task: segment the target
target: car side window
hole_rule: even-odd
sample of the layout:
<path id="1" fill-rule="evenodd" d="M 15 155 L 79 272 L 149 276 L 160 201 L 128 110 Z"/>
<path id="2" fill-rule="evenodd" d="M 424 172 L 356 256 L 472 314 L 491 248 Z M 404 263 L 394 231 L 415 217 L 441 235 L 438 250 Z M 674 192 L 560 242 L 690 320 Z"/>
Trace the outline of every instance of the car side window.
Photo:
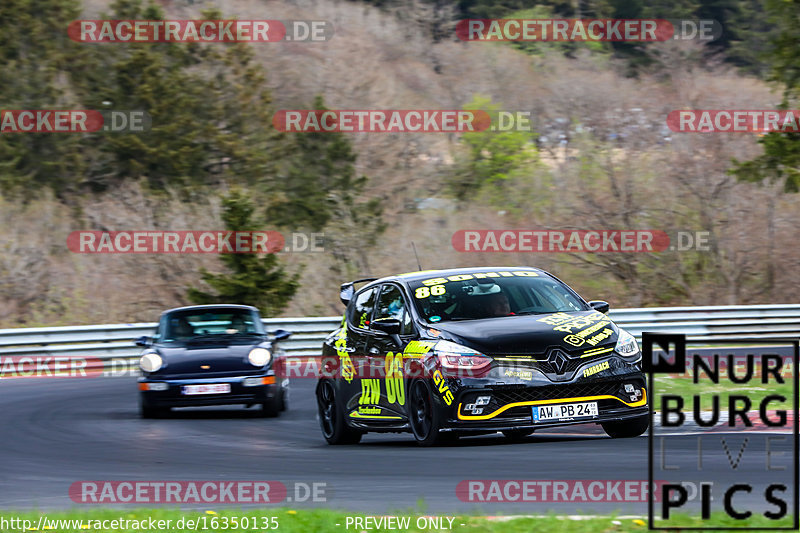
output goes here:
<path id="1" fill-rule="evenodd" d="M 384 319 L 396 319 L 400 321 L 401 325 L 401 334 L 410 334 L 413 330 L 411 319 L 405 304 L 402 292 L 396 285 L 387 284 L 383 286 L 380 295 L 373 320 L 376 321 Z"/>
<path id="2" fill-rule="evenodd" d="M 356 295 L 350 308 L 348 314 L 348 321 L 354 326 L 365 329 L 368 328 L 372 312 L 375 305 L 375 299 L 377 291 L 375 287 L 361 292 Z"/>

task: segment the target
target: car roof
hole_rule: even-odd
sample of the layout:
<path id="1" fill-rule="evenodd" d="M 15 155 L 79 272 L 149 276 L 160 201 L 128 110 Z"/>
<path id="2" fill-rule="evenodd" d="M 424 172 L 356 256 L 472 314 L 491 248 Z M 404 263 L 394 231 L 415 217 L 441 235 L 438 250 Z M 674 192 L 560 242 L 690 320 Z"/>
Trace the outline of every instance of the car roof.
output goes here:
<path id="1" fill-rule="evenodd" d="M 390 281 L 409 282 L 438 277 L 444 277 L 461 274 L 469 274 L 489 272 L 514 271 L 524 270 L 527 271 L 533 271 L 548 274 L 544 270 L 533 267 L 521 266 L 507 267 L 509 266 L 499 266 L 497 267 L 469 267 L 448 269 L 430 270 L 424 270 L 393 275 L 384 277 L 371 282 L 367 286 L 374 285 Z"/>
<path id="2" fill-rule="evenodd" d="M 252 306 L 237 304 L 208 304 L 204 305 L 184 306 L 170 309 L 162 312 L 162 315 L 171 313 L 177 311 L 193 310 L 218 309 L 222 308 L 227 309 L 233 308 L 240 309 L 245 309 L 258 312 L 257 308 Z"/>

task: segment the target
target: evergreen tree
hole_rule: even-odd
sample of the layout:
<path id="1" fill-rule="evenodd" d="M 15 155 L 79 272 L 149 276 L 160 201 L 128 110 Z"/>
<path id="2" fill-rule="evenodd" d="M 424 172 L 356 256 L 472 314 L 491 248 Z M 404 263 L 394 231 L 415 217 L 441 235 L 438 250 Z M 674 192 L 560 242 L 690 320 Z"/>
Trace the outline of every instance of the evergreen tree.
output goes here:
<path id="1" fill-rule="evenodd" d="M 254 185 L 274 178 L 274 164 L 283 156 L 281 138 L 271 125 L 272 107 L 263 69 L 255 62 L 252 47 L 245 44 L 210 46 L 194 43 L 123 43 L 88 45 L 71 41 L 66 33 L 67 22 L 81 18 L 79 0 L 5 0 L 0 3 L 0 58 L 5 63 L 0 83 L 0 98 L 4 109 L 74 109 L 144 111 L 150 116 L 149 131 L 124 133 L 102 132 L 79 134 L 27 133 L 0 135 L 0 184 L 6 192 L 13 191 L 31 196 L 43 185 L 53 188 L 61 198 L 87 191 L 103 191 L 129 179 L 142 180 L 157 192 L 170 187 L 189 194 L 224 183 Z M 105 18 L 161 20 L 165 17 L 159 7 L 139 0 L 116 0 Z M 224 19 L 219 11 L 203 12 L 203 19 Z"/>
<path id="2" fill-rule="evenodd" d="M 771 67 L 770 80 L 781 85 L 784 91 L 782 107 L 787 108 L 794 107 L 800 94 L 800 34 L 796 31 L 800 20 L 800 0 L 767 0 L 770 19 L 779 29 L 777 36 L 773 42 L 773 49 L 769 57 Z M 734 161 L 736 165 L 732 172 L 741 180 L 753 182 L 776 181 L 781 184 L 785 192 L 796 192 L 800 190 L 800 132 L 768 132 L 759 141 L 764 150 L 762 155 L 750 161 L 744 162 Z"/>
<path id="3" fill-rule="evenodd" d="M 275 195 L 266 211 L 268 222 L 293 228 L 305 228 L 319 232 L 336 216 L 342 216 L 341 210 L 359 212 L 368 212 L 370 218 L 381 215 L 374 202 L 361 203 L 357 200 L 367 183 L 367 177 L 357 177 L 354 164 L 357 157 L 348 138 L 342 132 L 304 132 L 293 133 L 288 150 L 288 168 L 285 178 L 275 184 Z M 317 96 L 312 107 L 316 110 L 326 110 L 322 97 Z"/>
<path id="4" fill-rule="evenodd" d="M 261 256 L 248 253 L 227 253 L 220 256 L 222 262 L 230 272 L 217 274 L 202 270 L 201 275 L 204 282 L 210 286 L 213 292 L 208 292 L 189 287 L 187 294 L 190 300 L 197 304 L 228 303 L 245 304 L 255 306 L 266 316 L 273 316 L 278 314 L 284 309 L 299 287 L 299 274 L 287 274 L 276 254 L 272 253 Z M 254 205 L 248 196 L 240 190 L 233 190 L 223 200 L 223 220 L 228 231 L 253 231 Z"/>
<path id="5" fill-rule="evenodd" d="M 734 160 L 735 166 L 731 171 L 739 180 L 758 183 L 776 183 L 787 193 L 797 193 L 800 189 L 800 133 L 775 131 L 765 134 L 759 141 L 764 150 L 763 154 L 750 161 L 742 162 Z M 779 29 L 773 43 L 774 47 L 770 54 L 771 73 L 769 79 L 783 86 L 784 93 L 782 108 L 790 108 L 795 104 L 800 90 L 800 37 L 797 32 L 797 25 L 800 20 L 800 0 L 767 0 L 767 6 L 770 19 Z M 767 214 L 767 231 L 768 261 L 766 267 L 764 286 L 766 291 L 771 291 L 775 284 L 775 197 L 770 197 Z"/>
<path id="6" fill-rule="evenodd" d="M 0 78 L 0 110 L 62 109 L 79 108 L 81 103 L 64 86 L 63 73 L 71 67 L 71 62 L 81 57 L 87 46 L 69 40 L 65 30 L 67 21 L 79 18 L 81 10 L 79 0 L 1 0 L 0 5 L 0 63 L 2 67 Z M 3 190 L 19 192 L 26 188 L 33 192 L 46 185 L 61 190 L 67 183 L 76 181 L 86 167 L 80 152 L 81 137 L 77 134 L 41 133 L 2 133 L 0 137 L 0 186 Z"/>

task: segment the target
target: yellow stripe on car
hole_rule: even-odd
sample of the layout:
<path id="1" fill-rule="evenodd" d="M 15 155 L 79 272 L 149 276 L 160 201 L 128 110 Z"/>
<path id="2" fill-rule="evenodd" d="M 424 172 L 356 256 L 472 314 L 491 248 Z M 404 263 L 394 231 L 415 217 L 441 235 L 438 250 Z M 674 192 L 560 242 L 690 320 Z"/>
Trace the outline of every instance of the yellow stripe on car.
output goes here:
<path id="1" fill-rule="evenodd" d="M 609 347 L 610 348 L 604 348 L 589 350 L 585 352 L 580 356 L 581 358 L 588 357 L 605 353 L 613 351 L 613 348 Z"/>
<path id="2" fill-rule="evenodd" d="M 352 418 L 371 419 L 394 419 L 399 420 L 403 418 L 398 416 L 382 415 L 365 415 L 361 414 L 356 411 L 352 411 L 349 416 Z"/>

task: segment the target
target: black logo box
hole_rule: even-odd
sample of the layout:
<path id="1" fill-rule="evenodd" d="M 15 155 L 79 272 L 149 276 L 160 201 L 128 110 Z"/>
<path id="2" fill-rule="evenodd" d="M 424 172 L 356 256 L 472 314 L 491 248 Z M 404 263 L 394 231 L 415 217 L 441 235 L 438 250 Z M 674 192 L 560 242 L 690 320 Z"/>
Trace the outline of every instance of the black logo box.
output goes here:
<path id="1" fill-rule="evenodd" d="M 735 339 L 714 339 L 698 341 L 705 345 L 716 345 L 745 344 L 791 346 L 793 350 L 793 369 L 794 413 L 793 424 L 794 458 L 794 489 L 793 508 L 794 522 L 792 526 L 770 527 L 677 527 L 673 526 L 663 527 L 654 527 L 654 490 L 648 490 L 648 529 L 658 531 L 797 531 L 800 527 L 800 493 L 800 459 L 798 459 L 800 432 L 798 417 L 799 412 L 798 375 L 800 368 L 800 340 L 793 338 L 737 338 Z M 648 458 L 648 485 L 654 487 L 654 404 L 655 396 L 653 392 L 655 374 L 686 373 L 686 334 L 667 334 L 642 332 L 642 342 L 643 369 L 647 374 L 649 387 L 651 391 L 649 405 Z M 663 358 L 653 361 L 654 346 L 668 354 L 674 350 L 672 361 Z"/>

